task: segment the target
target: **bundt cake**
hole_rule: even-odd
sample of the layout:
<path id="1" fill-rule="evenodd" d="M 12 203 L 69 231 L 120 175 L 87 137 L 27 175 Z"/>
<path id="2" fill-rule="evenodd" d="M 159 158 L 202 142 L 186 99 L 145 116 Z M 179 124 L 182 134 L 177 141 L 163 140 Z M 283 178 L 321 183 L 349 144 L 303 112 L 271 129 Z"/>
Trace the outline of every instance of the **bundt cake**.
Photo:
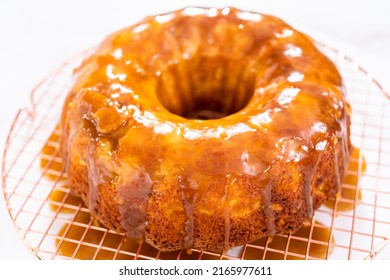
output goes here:
<path id="1" fill-rule="evenodd" d="M 202 250 L 222 251 L 265 236 L 294 232 L 313 216 L 313 212 L 327 199 L 336 197 L 340 190 L 340 182 L 350 157 L 350 109 L 343 92 L 342 79 L 333 63 L 317 49 L 312 39 L 294 29 L 276 17 L 232 8 L 196 8 L 190 7 L 170 13 L 149 17 L 137 24 L 119 31 L 106 38 L 74 72 L 75 80 L 64 104 L 61 120 L 61 152 L 72 193 L 81 197 L 93 216 L 106 226 L 133 238 L 146 241 L 162 251 L 194 248 Z"/>

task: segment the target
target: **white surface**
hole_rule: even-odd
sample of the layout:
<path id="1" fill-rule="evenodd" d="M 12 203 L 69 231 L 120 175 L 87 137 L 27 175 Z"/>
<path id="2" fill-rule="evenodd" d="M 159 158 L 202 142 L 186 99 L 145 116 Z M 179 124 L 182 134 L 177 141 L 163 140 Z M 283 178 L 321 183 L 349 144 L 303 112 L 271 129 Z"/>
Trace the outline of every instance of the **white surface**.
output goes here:
<path id="1" fill-rule="evenodd" d="M 210 6 L 210 2 L 217 6 L 230 6 L 273 14 L 282 18 L 292 25 L 309 34 L 316 39 L 326 42 L 346 52 L 372 73 L 386 88 L 390 88 L 389 70 L 390 60 L 390 1 L 384 0 L 357 1 L 349 0 L 306 1 L 302 0 L 288 1 L 280 0 L 248 1 L 185 1 L 181 0 L 159 1 L 144 1 L 142 7 L 139 1 L 79 1 L 75 0 L 61 1 L 38 0 L 32 1 L 0 1 L 0 149 L 2 153 L 6 136 L 18 108 L 28 105 L 29 95 L 33 87 L 50 72 L 58 67 L 62 62 L 76 54 L 98 43 L 109 33 L 136 22 L 145 16 L 164 12 L 191 5 L 200 6 Z M 18 236 L 14 228 L 1 195 L 0 200 L 0 259 L 35 259 L 34 255 L 27 249 Z M 376 258 L 381 259 L 390 259 L 390 245 Z"/>

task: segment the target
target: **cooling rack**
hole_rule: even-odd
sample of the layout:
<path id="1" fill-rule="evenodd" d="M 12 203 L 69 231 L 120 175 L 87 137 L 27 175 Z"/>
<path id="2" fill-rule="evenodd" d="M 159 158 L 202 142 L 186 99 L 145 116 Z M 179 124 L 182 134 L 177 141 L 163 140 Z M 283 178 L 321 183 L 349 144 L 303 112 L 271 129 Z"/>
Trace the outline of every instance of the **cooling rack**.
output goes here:
<path id="1" fill-rule="evenodd" d="M 3 191 L 9 214 L 21 238 L 28 248 L 40 259 L 373 259 L 386 245 L 390 237 L 390 124 L 385 120 L 390 118 L 390 96 L 373 77 L 353 60 L 340 51 L 319 43 L 320 49 L 336 63 L 343 77 L 352 109 L 351 141 L 356 148 L 343 184 L 342 195 L 339 200 L 331 202 L 317 210 L 311 222 L 293 235 L 278 235 L 272 238 L 263 238 L 255 242 L 220 253 L 194 250 L 190 251 L 161 252 L 144 243 L 140 244 L 128 239 L 124 236 L 102 226 L 89 215 L 88 210 L 79 199 L 72 196 L 67 187 L 66 175 L 61 172 L 61 160 L 58 156 L 58 123 L 63 102 L 69 89 L 73 69 L 87 56 L 88 52 L 83 53 L 69 60 L 40 83 L 31 93 L 31 107 L 22 109 L 17 113 L 7 138 L 2 161 L 2 173 Z"/>

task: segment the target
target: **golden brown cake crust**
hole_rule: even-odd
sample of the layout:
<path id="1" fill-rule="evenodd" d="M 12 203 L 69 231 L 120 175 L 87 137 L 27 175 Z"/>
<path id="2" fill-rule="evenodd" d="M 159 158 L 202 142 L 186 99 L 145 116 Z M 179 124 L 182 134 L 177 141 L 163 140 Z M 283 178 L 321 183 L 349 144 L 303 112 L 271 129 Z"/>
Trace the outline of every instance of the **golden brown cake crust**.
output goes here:
<path id="1" fill-rule="evenodd" d="M 350 155 L 349 127 L 350 123 L 349 108 L 342 90 L 342 80 L 335 66 L 315 48 L 313 41 L 276 17 L 229 8 L 219 9 L 188 8 L 174 12 L 147 18 L 138 24 L 111 34 L 75 72 L 75 83 L 65 102 L 61 122 L 62 134 L 61 139 L 62 155 L 72 192 L 81 197 L 94 216 L 108 227 L 127 234 L 131 238 L 143 240 L 164 251 L 191 248 L 219 251 L 251 241 L 263 236 L 296 231 L 326 199 L 335 197 L 340 189 L 340 182 Z"/>

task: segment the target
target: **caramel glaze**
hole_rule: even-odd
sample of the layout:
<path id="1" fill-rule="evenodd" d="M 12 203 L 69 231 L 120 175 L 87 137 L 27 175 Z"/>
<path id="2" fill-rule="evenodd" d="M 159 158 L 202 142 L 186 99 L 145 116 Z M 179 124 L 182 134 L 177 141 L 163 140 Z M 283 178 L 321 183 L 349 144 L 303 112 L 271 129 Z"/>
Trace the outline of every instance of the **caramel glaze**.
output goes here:
<path id="1" fill-rule="evenodd" d="M 350 109 L 344 97 L 341 77 L 333 64 L 315 48 L 312 40 L 275 17 L 230 8 L 218 9 L 187 8 L 175 12 L 147 18 L 140 23 L 115 33 L 104 40 L 97 50 L 76 69 L 74 85 L 64 105 L 61 126 L 63 133 L 61 137 L 62 156 L 72 192 L 81 197 L 95 217 L 108 227 L 126 233 L 129 237 L 146 241 L 162 251 L 192 248 L 219 251 L 269 235 L 294 232 L 309 218 L 325 199 L 335 197 L 340 190 L 342 178 L 349 159 L 350 149 L 349 135 Z"/>
<path id="2" fill-rule="evenodd" d="M 336 198 L 332 198 L 326 201 L 324 205 L 336 211 L 349 211 L 355 209 L 356 205 L 360 203 L 362 199 L 362 190 L 358 187 L 359 181 L 359 176 L 365 173 L 367 164 L 363 155 L 362 154 L 360 149 L 354 148 L 352 154 L 351 152 L 351 157 L 347 172 L 344 176 L 343 181 L 342 187 L 340 192 Z"/>
<path id="3" fill-rule="evenodd" d="M 197 251 L 188 251 L 160 252 L 150 245 L 144 243 L 140 246 L 137 242 L 114 233 L 102 231 L 102 228 L 94 229 L 100 224 L 96 224 L 86 232 L 86 228 L 79 225 L 86 225 L 90 224 L 91 218 L 88 213 L 80 212 L 73 219 L 73 223 L 65 223 L 59 232 L 56 241 L 56 248 L 61 255 L 66 257 L 89 260 L 94 259 L 142 259 L 153 258 L 170 260 L 179 259 L 197 260 L 198 259 L 219 259 L 220 255 L 213 255 L 206 252 L 202 254 Z M 292 260 L 302 260 L 308 258 L 326 259 L 332 252 L 334 247 L 335 241 L 329 228 L 316 221 L 312 230 L 310 226 L 304 226 L 292 235 L 288 242 L 289 237 L 284 235 L 276 235 L 271 240 L 266 237 L 261 238 L 247 245 L 243 251 L 239 252 L 239 256 L 243 259 L 248 260 L 281 260 L 285 259 Z M 229 253 L 224 258 L 229 259 Z"/>
<path id="4" fill-rule="evenodd" d="M 271 260 L 293 260 L 316 259 L 327 259 L 332 252 L 334 248 L 335 241 L 333 236 L 329 227 L 325 226 L 316 220 L 311 227 L 311 225 L 305 225 L 293 234 L 291 236 L 277 235 L 271 238 L 264 237 L 251 243 L 250 245 L 245 247 L 242 258 L 247 260 L 250 259 L 256 260 L 260 259 Z"/>

